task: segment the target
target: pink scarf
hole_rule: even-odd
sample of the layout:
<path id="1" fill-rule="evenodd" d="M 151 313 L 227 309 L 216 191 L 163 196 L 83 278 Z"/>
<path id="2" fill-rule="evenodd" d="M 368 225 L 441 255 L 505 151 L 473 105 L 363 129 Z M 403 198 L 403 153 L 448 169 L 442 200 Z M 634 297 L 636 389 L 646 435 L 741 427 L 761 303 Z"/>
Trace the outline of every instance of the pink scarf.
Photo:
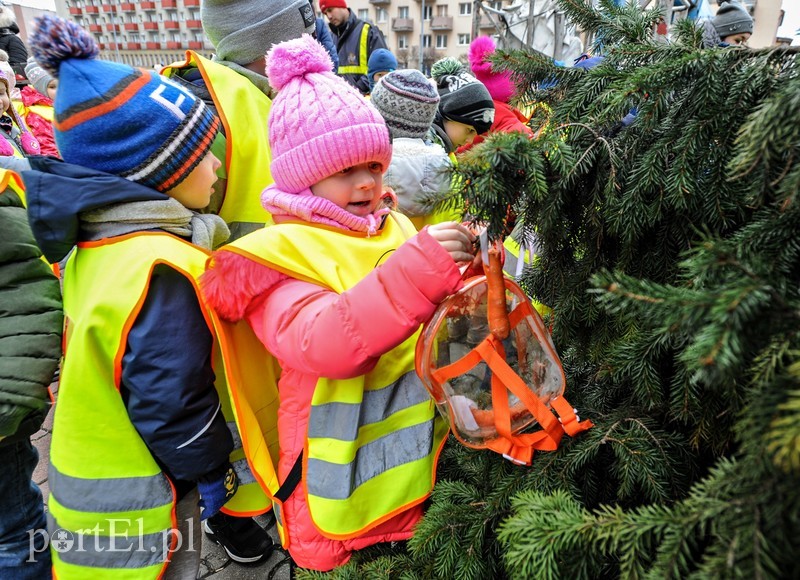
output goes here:
<path id="1" fill-rule="evenodd" d="M 390 208 L 382 204 L 371 214 L 364 217 L 357 216 L 338 206 L 325 198 L 315 196 L 309 188 L 296 194 L 290 194 L 282 191 L 273 183 L 263 191 L 261 197 L 262 206 L 273 215 L 293 216 L 308 222 L 334 226 L 352 231 L 365 232 L 369 235 L 374 235 L 380 227 L 383 217 L 390 212 Z M 396 204 L 396 198 L 390 190 L 383 194 L 382 201 L 390 201 L 393 208 Z"/>

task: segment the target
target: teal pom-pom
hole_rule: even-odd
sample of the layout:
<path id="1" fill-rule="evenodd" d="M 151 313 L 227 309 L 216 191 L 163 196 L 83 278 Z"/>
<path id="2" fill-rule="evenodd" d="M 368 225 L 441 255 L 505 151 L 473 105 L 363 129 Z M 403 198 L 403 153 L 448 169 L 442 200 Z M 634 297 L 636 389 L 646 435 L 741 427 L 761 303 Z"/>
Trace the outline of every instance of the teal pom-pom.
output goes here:
<path id="1" fill-rule="evenodd" d="M 99 54 L 99 48 L 91 35 L 86 31 L 74 23 L 52 15 L 44 15 L 35 20 L 36 28 L 29 40 L 30 47 L 34 57 L 38 64 L 57 79 L 60 63 L 65 60 L 73 58 L 82 59 L 95 59 Z"/>
<path id="2" fill-rule="evenodd" d="M 459 61 L 452 57 L 445 57 L 432 64 L 431 73 L 432 78 L 439 82 L 441 78 L 451 75 L 456 75 L 465 72 L 465 66 Z"/>

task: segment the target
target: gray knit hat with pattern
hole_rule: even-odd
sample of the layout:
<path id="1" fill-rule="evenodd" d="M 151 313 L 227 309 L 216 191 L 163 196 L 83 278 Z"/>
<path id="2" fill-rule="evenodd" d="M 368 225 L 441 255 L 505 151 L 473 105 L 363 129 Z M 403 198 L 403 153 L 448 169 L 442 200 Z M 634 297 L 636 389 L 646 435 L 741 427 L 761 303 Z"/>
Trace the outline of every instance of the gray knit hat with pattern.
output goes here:
<path id="1" fill-rule="evenodd" d="M 313 33 L 315 26 L 315 17 L 313 9 L 307 0 L 204 0 L 201 4 L 201 19 L 205 33 L 214 46 L 219 60 L 233 62 L 240 65 L 250 64 L 265 56 L 272 45 L 288 40 L 298 38 L 304 33 Z"/>
<path id="2" fill-rule="evenodd" d="M 383 117 L 393 138 L 423 138 L 431 126 L 440 98 L 435 87 L 419 70 L 405 69 L 391 72 L 379 80 L 372 92 L 371 101 Z"/>
<path id="3" fill-rule="evenodd" d="M 737 34 L 753 32 L 753 20 L 745 7 L 737 2 L 732 1 L 721 4 L 713 20 L 714 26 L 721 39 Z"/>

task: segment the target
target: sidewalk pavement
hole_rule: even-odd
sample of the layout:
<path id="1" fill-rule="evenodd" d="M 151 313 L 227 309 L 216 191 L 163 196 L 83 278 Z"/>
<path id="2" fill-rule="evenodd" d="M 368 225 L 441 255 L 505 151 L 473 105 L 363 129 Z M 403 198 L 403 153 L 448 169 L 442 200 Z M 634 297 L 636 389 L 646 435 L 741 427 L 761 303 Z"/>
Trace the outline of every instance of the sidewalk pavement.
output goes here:
<path id="1" fill-rule="evenodd" d="M 282 560 L 286 554 L 280 550 L 275 550 L 268 561 L 255 565 L 242 565 L 232 561 L 221 547 L 204 536 L 201 551 L 201 564 L 198 578 L 216 580 L 260 580 L 266 578 L 273 566 Z M 45 501 L 45 511 L 49 490 L 47 476 L 49 461 L 49 452 L 54 412 L 52 408 L 41 430 L 31 437 L 32 442 L 39 452 L 39 462 L 33 476 L 33 481 L 41 488 Z M 285 564 L 278 569 L 273 577 L 276 580 L 290 580 L 289 566 Z M 274 525 L 268 532 L 278 546 L 279 544 L 276 531 Z M 255 519 L 263 526 L 269 518 L 261 516 Z M 57 383 L 50 386 L 55 398 L 57 394 Z"/>

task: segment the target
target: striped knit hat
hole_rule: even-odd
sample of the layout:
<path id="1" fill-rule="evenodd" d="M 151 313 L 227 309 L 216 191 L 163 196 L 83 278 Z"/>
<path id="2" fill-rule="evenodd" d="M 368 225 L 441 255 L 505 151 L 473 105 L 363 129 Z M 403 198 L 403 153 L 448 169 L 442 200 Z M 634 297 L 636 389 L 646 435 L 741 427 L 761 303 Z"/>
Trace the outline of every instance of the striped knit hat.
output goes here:
<path id="1" fill-rule="evenodd" d="M 78 26 L 61 18 L 46 15 L 37 19 L 37 27 L 29 42 L 36 61 L 47 71 L 59 80 L 59 87 L 54 104 L 54 132 L 58 148 L 64 161 L 116 175 L 165 193 L 179 184 L 188 176 L 210 149 L 219 129 L 219 120 L 202 102 L 185 89 L 156 73 L 97 59 L 99 51 L 92 37 Z"/>

